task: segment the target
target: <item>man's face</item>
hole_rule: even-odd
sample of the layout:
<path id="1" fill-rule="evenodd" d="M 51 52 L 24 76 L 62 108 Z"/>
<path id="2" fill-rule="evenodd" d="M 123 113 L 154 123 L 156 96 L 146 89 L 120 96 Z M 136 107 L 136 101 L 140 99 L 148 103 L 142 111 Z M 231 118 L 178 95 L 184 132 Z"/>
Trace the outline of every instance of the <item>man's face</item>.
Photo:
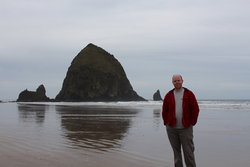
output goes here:
<path id="1" fill-rule="evenodd" d="M 173 86 L 174 84 L 175 89 L 181 89 L 182 87 L 183 81 L 181 76 L 173 76 L 172 80 Z"/>

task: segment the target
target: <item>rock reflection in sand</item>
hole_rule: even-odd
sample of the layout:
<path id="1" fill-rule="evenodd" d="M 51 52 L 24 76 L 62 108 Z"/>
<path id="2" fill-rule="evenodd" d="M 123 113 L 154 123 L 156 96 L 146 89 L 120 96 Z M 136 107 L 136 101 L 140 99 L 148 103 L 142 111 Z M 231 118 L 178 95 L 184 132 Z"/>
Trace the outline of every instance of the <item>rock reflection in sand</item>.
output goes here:
<path id="1" fill-rule="evenodd" d="M 93 151 L 108 151 L 112 149 L 120 148 L 122 139 L 126 136 L 128 130 L 131 126 L 131 119 L 136 116 L 138 109 L 119 108 L 103 107 L 99 107 L 73 106 L 56 106 L 56 110 L 61 118 L 61 124 L 63 135 L 67 138 L 72 142 L 73 147 L 79 147 L 89 149 Z"/>
<path id="2" fill-rule="evenodd" d="M 24 121 L 25 122 L 35 121 L 36 123 L 40 124 L 44 122 L 45 118 L 45 111 L 47 110 L 48 106 L 44 105 L 30 105 L 22 104 L 18 104 L 19 116 L 20 120 Z"/>

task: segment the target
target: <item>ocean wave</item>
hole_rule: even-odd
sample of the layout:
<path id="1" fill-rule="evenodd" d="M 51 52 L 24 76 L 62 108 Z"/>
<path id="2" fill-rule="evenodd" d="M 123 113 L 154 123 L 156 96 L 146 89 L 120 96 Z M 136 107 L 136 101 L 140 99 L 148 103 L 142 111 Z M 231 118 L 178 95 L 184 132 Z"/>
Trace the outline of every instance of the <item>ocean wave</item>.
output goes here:
<path id="1" fill-rule="evenodd" d="M 250 110 L 250 100 L 203 100 L 199 101 L 199 104 L 200 108 L 211 109 L 230 109 L 228 110 L 233 109 L 231 110 L 239 109 Z"/>
<path id="2" fill-rule="evenodd" d="M 18 102 L 18 104 L 25 104 L 42 105 L 47 105 L 64 106 L 97 106 L 95 107 L 101 106 L 99 107 L 106 106 L 114 107 L 117 106 L 132 106 L 136 107 L 151 106 L 160 106 L 162 105 L 162 101 L 130 101 L 126 102 L 122 101 L 117 101 L 119 102 Z"/>
<path id="3" fill-rule="evenodd" d="M 41 105 L 47 105 L 52 106 L 50 105 L 59 106 L 77 106 L 96 107 L 154 107 L 161 108 L 162 104 L 162 101 L 129 101 L 127 102 L 119 101 L 117 102 L 18 102 L 18 104 L 22 104 Z M 243 109 L 250 110 L 250 100 L 198 100 L 198 103 L 201 109 Z"/>

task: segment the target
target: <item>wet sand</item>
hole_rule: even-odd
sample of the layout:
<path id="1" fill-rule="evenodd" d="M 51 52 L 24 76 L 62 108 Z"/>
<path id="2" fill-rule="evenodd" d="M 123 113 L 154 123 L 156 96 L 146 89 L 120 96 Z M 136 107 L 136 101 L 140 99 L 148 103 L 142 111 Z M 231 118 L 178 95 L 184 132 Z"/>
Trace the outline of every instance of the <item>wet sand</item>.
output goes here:
<path id="1" fill-rule="evenodd" d="M 99 166 L 106 167 L 114 166 L 127 167 L 173 167 L 173 155 L 166 135 L 165 128 L 162 124 L 160 109 L 161 105 L 145 106 L 88 106 L 46 105 L 31 105 L 11 103 L 0 104 L 0 166 L 7 167 L 11 167 L 15 166 L 22 167 L 43 167 L 48 166 L 57 167 L 76 167 L 80 166 L 91 167 L 95 167 Z M 210 167 L 210 166 L 223 167 L 248 166 L 250 163 L 249 155 L 250 151 L 250 120 L 249 122 L 250 111 L 224 110 L 213 110 L 206 108 L 202 108 L 198 124 L 194 129 L 195 143 L 196 148 L 195 153 L 197 162 L 197 166 Z M 238 121 L 235 123 L 236 117 Z"/>

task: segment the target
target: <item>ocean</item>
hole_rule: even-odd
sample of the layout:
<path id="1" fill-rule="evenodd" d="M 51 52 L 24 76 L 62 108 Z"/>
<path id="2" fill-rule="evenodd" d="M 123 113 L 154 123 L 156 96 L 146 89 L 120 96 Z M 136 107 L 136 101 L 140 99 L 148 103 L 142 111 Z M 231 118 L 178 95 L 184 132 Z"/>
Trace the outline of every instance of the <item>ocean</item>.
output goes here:
<path id="1" fill-rule="evenodd" d="M 15 166 L 22 167 L 65 166 L 76 167 L 80 166 L 89 167 L 105 166 L 136 167 L 150 167 L 154 166 L 163 167 L 169 167 L 173 166 L 173 154 L 167 138 L 166 131 L 161 118 L 161 108 L 162 102 L 158 101 L 149 101 L 147 102 L 88 102 L 72 103 L 68 102 L 30 103 L 0 103 L 0 166 L 7 167 L 11 167 Z M 250 152 L 250 100 L 199 100 L 200 112 L 198 122 L 194 129 L 195 154 L 196 156 L 197 166 L 210 167 L 210 166 L 223 167 L 249 166 L 250 162 L 249 156 Z"/>

